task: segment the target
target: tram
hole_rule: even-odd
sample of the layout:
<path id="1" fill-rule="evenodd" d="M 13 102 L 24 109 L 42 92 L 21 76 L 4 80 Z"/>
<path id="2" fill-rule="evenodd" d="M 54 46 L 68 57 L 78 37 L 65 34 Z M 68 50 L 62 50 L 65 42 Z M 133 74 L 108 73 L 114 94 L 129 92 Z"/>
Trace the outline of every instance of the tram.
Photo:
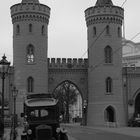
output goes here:
<path id="1" fill-rule="evenodd" d="M 24 132 L 26 132 L 26 138 L 29 140 L 58 140 L 57 136 L 56 129 L 60 127 L 59 124 L 59 110 L 58 101 L 50 96 L 52 95 L 50 94 L 46 94 L 43 93 L 39 94 L 33 94 L 29 95 L 25 98 L 24 105 L 24 113 L 21 114 L 22 118 L 24 115 Z"/>

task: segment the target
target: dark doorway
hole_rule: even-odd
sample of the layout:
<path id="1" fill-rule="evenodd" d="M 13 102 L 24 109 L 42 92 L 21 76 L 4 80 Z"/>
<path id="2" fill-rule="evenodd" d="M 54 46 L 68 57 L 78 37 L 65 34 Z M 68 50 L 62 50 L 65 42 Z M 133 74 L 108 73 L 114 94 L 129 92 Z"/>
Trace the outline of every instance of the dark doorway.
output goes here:
<path id="1" fill-rule="evenodd" d="M 140 114 L 140 93 L 136 96 L 135 103 L 135 116 L 137 116 L 137 114 Z"/>
<path id="2" fill-rule="evenodd" d="M 115 117 L 114 108 L 110 106 L 106 108 L 105 114 L 105 118 L 107 122 L 115 122 Z"/>

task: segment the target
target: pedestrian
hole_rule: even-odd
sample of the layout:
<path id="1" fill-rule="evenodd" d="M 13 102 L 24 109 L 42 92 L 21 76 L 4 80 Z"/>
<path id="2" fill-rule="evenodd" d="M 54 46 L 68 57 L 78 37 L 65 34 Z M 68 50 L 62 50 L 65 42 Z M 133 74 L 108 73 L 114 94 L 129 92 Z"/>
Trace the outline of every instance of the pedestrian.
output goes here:
<path id="1" fill-rule="evenodd" d="M 10 140 L 10 131 L 5 132 L 7 131 L 5 131 L 3 138 L 3 140 Z"/>
<path id="2" fill-rule="evenodd" d="M 1 119 L 0 120 L 0 140 L 3 138 L 4 132 L 4 125 Z"/>
<path id="3" fill-rule="evenodd" d="M 60 132 L 60 140 L 68 140 L 67 131 L 65 128 L 62 128 Z"/>
<path id="4" fill-rule="evenodd" d="M 60 133 L 61 129 L 59 128 L 56 129 L 57 136 L 57 140 L 60 140 Z"/>

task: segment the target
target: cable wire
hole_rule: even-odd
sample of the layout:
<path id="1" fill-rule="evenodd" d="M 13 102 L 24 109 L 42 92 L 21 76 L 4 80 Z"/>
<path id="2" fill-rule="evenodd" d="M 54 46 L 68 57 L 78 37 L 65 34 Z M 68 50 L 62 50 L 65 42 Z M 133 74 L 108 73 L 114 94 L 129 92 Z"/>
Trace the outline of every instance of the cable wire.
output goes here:
<path id="1" fill-rule="evenodd" d="M 97 37 L 93 42 L 91 45 L 91 47 L 90 45 L 86 51 L 85 51 L 81 57 L 82 58 L 83 58 L 90 48 L 93 47 L 93 46 L 103 33 L 105 31 L 106 27 L 105 27 Z M 126 0 L 125 0 L 121 6 L 121 7 L 125 6 L 123 5 L 128 1 Z M 109 21 L 108 26 L 110 23 Z"/>
<path id="2" fill-rule="evenodd" d="M 102 64 L 104 64 L 104 58 L 103 60 L 93 67 L 94 66 L 89 66 L 89 70 L 90 68 L 92 72 L 95 68 L 97 68 Z M 113 54 L 117 53 L 120 49 L 123 49 L 121 48 L 125 46 L 122 46 L 120 47 L 114 51 L 113 50 L 112 57 L 113 55 Z M 131 38 L 133 39 L 137 37 L 140 33 L 140 32 L 138 33 L 133 37 Z M 130 41 L 132 41 L 131 39 Z"/>
<path id="3" fill-rule="evenodd" d="M 121 7 L 125 6 L 123 5 L 128 1 L 126 0 L 125 0 L 121 6 Z"/>

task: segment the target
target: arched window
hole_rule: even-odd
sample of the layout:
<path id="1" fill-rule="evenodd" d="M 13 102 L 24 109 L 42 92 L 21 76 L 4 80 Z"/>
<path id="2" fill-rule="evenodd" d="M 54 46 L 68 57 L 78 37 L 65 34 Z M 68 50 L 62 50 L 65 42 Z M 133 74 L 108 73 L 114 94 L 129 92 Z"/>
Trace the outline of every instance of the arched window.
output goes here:
<path id="1" fill-rule="evenodd" d="M 32 24 L 29 24 L 29 31 L 31 34 L 32 30 Z"/>
<path id="2" fill-rule="evenodd" d="M 93 37 L 95 37 L 97 33 L 96 28 L 97 27 L 93 27 Z"/>
<path id="3" fill-rule="evenodd" d="M 33 63 L 34 61 L 34 46 L 30 44 L 30 45 L 27 46 L 27 62 L 29 63 Z"/>
<path id="4" fill-rule="evenodd" d="M 34 79 L 32 77 L 28 77 L 27 82 L 27 91 L 29 92 L 33 92 L 34 84 Z"/>
<path id="5" fill-rule="evenodd" d="M 20 26 L 18 24 L 16 27 L 16 33 L 19 34 L 20 32 Z"/>
<path id="6" fill-rule="evenodd" d="M 106 46 L 108 47 L 105 47 L 104 51 L 105 55 L 105 63 L 112 63 L 112 48 L 110 46 Z"/>
<path id="7" fill-rule="evenodd" d="M 41 32 L 43 36 L 45 33 L 45 29 L 44 24 L 41 28 Z"/>
<path id="8" fill-rule="evenodd" d="M 106 86 L 106 93 L 111 93 L 112 91 L 112 80 L 109 76 L 108 79 L 107 77 L 105 82 Z"/>
<path id="9" fill-rule="evenodd" d="M 115 112 L 113 107 L 112 106 L 108 106 L 105 111 L 105 115 L 104 113 L 105 117 L 105 121 L 108 122 L 115 122 Z"/>
<path id="10" fill-rule="evenodd" d="M 110 28 L 108 24 L 106 27 L 106 35 L 110 35 Z"/>
<path id="11" fill-rule="evenodd" d="M 118 27 L 118 37 L 121 37 L 121 29 L 122 28 Z"/>

